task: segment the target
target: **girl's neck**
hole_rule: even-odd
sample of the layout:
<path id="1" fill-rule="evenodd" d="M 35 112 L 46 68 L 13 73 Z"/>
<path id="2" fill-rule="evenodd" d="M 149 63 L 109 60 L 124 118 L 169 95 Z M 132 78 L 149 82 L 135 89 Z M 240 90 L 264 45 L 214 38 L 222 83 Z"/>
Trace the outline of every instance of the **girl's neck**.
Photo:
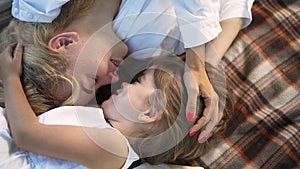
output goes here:
<path id="1" fill-rule="evenodd" d="M 125 136 L 129 137 L 133 137 L 137 135 L 136 133 L 137 133 L 136 131 L 137 127 L 133 127 L 135 126 L 122 122 L 124 123 L 113 120 L 108 120 L 110 119 L 106 120 L 112 125 L 112 127 L 116 128 L 118 130 Z"/>

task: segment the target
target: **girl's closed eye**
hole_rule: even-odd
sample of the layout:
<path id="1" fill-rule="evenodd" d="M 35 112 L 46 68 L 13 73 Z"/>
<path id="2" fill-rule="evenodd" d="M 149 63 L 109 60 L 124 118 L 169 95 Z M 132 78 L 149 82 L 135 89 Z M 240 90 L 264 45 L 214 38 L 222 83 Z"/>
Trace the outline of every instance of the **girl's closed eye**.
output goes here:
<path id="1" fill-rule="evenodd" d="M 141 79 L 142 76 L 138 77 L 140 78 L 137 78 L 136 82 L 141 83 L 142 80 Z"/>
<path id="2" fill-rule="evenodd" d="M 143 82 L 142 81 L 142 78 L 144 75 L 145 70 L 144 70 L 140 72 L 136 75 L 135 76 L 131 81 L 130 83 L 132 84 L 136 82 L 139 83 Z"/>

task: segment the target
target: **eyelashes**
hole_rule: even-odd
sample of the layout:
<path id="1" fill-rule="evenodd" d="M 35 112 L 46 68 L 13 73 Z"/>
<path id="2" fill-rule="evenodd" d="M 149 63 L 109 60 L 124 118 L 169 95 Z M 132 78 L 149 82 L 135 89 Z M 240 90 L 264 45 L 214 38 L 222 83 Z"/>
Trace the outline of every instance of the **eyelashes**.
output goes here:
<path id="1" fill-rule="evenodd" d="M 136 82 L 141 83 L 141 79 L 143 75 L 144 77 L 144 74 L 146 70 L 147 69 L 143 70 L 135 75 L 131 81 L 130 84 L 131 82 L 131 84 Z"/>

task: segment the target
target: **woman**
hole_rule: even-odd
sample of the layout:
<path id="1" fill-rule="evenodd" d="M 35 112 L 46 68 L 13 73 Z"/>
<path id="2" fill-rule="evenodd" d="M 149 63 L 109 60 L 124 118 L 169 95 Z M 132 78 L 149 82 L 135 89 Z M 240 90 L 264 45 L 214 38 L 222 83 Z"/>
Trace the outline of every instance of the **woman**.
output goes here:
<path id="1" fill-rule="evenodd" d="M 187 94 L 184 87 L 183 76 L 185 69 L 183 62 L 179 59 L 164 59 L 160 58 L 151 62 L 146 68 L 142 75 L 136 77 L 133 83 L 130 84 L 124 83 L 122 88 L 107 101 L 102 104 L 103 113 L 99 108 L 79 107 L 66 107 L 58 108 L 43 114 L 39 118 L 39 122 L 29 104 L 24 93 L 19 77 L 22 59 L 22 46 L 18 44 L 13 58 L 10 56 L 13 50 L 11 45 L 1 56 L 0 78 L 3 82 L 5 90 L 5 98 L 7 117 L 10 124 L 12 134 L 17 144 L 22 148 L 37 153 L 71 161 L 63 161 L 56 159 L 43 157 L 33 153 L 25 153 L 27 158 L 31 164 L 38 168 L 42 168 L 48 165 L 60 167 L 64 165 L 67 167 L 84 167 L 71 162 L 73 161 L 89 168 L 127 168 L 133 161 L 137 159 L 137 155 L 145 161 L 154 164 L 165 162 L 173 162 L 176 160 L 186 160 L 198 157 L 206 144 L 197 144 L 197 137 L 192 137 L 185 135 L 193 124 L 185 120 L 185 106 L 187 99 Z M 69 112 L 68 118 L 58 120 L 61 115 Z M 218 129 L 222 129 L 226 123 L 222 120 Z M 203 103 L 199 104 L 199 113 L 201 113 Z M 226 109 L 225 113 L 227 118 L 230 110 Z M 52 162 L 46 164 L 47 160 Z M 108 122 L 105 122 L 104 116 Z"/>
<path id="2" fill-rule="evenodd" d="M 95 96 L 94 91 L 104 85 L 114 83 L 117 79 L 116 71 L 125 56 L 127 52 L 127 47 L 115 34 L 112 30 L 110 23 L 117 11 L 117 2 L 109 3 L 105 1 L 89 1 L 81 0 L 76 2 L 72 1 L 66 5 L 59 18 L 51 24 L 33 23 L 22 22 L 18 20 L 12 20 L 10 24 L 1 34 L 0 51 L 4 50 L 8 44 L 19 42 L 25 45 L 23 71 L 26 78 L 22 79 L 22 83 L 27 83 L 26 87 L 28 87 L 26 95 L 29 97 L 29 102 L 36 106 L 40 109 L 33 108 L 36 113 L 39 114 L 55 107 L 74 104 L 81 105 L 85 105 Z M 36 100 L 29 95 L 43 95 L 47 93 L 53 93 L 47 98 L 39 98 L 43 100 Z M 72 93 L 72 86 L 77 85 L 81 90 L 77 93 Z M 48 74 L 58 74 L 50 79 L 46 79 L 42 76 Z M 104 17 L 101 21 L 95 22 L 95 15 Z M 73 78 L 77 78 L 78 84 L 73 84 Z M 90 39 L 91 35 L 95 35 L 98 38 Z M 87 30 L 84 23 L 89 25 Z M 75 14 L 69 16 L 69 12 Z"/>

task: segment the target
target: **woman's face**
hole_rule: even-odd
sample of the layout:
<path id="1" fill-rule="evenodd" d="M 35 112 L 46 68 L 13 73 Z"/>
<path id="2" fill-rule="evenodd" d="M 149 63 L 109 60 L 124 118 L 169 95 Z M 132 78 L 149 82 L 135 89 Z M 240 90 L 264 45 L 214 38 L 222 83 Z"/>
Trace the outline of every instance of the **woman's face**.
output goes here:
<path id="1" fill-rule="evenodd" d="M 102 105 L 104 112 L 106 118 L 112 120 L 121 122 L 122 121 L 128 121 L 138 122 L 138 115 L 142 112 L 148 111 L 150 107 L 149 102 L 150 97 L 156 89 L 154 82 L 154 76 L 153 78 L 154 70 L 150 69 L 145 71 L 143 75 L 139 77 L 137 81 L 130 84 L 126 83 L 123 83 L 121 89 L 118 89 L 115 94 L 114 94 L 106 101 Z"/>
<path id="2" fill-rule="evenodd" d="M 117 82 L 118 80 L 118 76 L 116 73 L 118 67 L 123 61 L 123 59 L 127 53 L 128 49 L 126 45 L 117 37 L 113 31 L 110 26 L 105 26 L 94 33 L 90 36 L 81 36 L 79 42 L 69 47 L 68 58 L 70 65 L 68 72 L 75 77 L 78 82 L 80 87 L 79 96 L 79 100 L 76 101 L 76 105 L 84 105 L 88 103 L 91 99 L 95 97 L 95 91 L 102 86 L 105 85 Z"/>

